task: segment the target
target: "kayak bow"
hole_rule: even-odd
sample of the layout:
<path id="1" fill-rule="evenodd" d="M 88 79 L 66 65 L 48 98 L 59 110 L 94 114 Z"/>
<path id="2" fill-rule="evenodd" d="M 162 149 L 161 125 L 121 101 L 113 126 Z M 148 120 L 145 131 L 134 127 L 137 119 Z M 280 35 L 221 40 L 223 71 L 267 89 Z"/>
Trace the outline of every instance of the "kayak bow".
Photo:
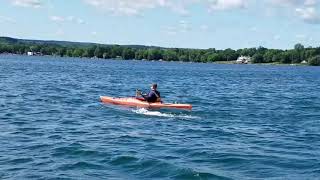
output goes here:
<path id="1" fill-rule="evenodd" d="M 107 103 L 111 104 L 127 106 L 133 107 L 148 108 L 156 108 L 154 109 L 163 108 L 168 108 L 181 109 L 190 110 L 192 109 L 192 105 L 188 104 L 181 104 L 165 103 L 157 102 L 153 103 L 149 103 L 145 101 L 141 100 L 137 98 L 132 97 L 124 98 L 117 98 L 105 96 L 100 96 L 100 98 L 103 103 Z"/>

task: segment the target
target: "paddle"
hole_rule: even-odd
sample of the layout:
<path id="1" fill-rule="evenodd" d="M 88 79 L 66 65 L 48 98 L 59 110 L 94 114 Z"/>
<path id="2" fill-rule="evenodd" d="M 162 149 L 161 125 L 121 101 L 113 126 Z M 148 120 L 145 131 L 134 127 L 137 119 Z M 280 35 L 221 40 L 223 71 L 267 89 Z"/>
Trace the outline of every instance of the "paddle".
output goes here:
<path id="1" fill-rule="evenodd" d="M 142 91 L 138 89 L 136 89 L 136 97 L 142 95 Z"/>
<path id="2" fill-rule="evenodd" d="M 138 89 L 136 89 L 136 94 L 135 98 L 142 101 L 146 101 L 143 96 L 142 95 L 142 91 Z M 142 96 L 143 97 L 140 97 L 138 96 Z"/>

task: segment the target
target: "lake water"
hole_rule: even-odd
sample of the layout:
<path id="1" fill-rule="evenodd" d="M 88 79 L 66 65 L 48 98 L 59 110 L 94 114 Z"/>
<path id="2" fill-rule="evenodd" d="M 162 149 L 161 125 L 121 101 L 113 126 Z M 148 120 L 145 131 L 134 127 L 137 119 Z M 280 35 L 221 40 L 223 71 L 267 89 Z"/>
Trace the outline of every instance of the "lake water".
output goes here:
<path id="1" fill-rule="evenodd" d="M 0 179 L 179 179 L 316 179 L 320 177 L 320 68 L 305 66 L 231 65 L 133 61 L 96 60 L 46 57 L 0 56 Z M 135 88 L 148 90 L 151 82 L 157 82 L 162 96 L 166 102 L 191 103 L 194 107 L 192 111 L 152 110 L 119 107 L 100 103 L 99 96 L 103 95 L 124 97 L 135 95 Z"/>

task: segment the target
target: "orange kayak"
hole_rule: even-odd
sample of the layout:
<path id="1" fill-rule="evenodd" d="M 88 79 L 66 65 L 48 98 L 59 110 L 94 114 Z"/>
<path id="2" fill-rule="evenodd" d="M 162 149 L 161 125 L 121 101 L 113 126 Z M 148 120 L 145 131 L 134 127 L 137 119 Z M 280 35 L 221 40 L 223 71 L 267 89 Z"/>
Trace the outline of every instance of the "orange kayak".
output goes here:
<path id="1" fill-rule="evenodd" d="M 192 105 L 188 104 L 182 104 L 164 103 L 159 102 L 153 103 L 149 103 L 138 98 L 133 97 L 123 98 L 117 98 L 105 96 L 100 96 L 100 98 L 103 103 L 107 103 L 111 104 L 127 106 L 133 107 L 150 108 L 157 108 L 155 109 L 162 108 L 166 108 L 183 109 L 190 110 L 192 109 Z"/>

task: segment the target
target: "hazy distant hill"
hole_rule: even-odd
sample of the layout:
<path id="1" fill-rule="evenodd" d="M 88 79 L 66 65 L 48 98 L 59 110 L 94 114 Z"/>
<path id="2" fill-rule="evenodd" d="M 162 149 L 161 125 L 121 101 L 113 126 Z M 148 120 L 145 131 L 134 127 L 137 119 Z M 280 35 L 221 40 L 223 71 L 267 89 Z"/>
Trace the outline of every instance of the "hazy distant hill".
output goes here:
<path id="1" fill-rule="evenodd" d="M 63 41 L 47 40 L 37 40 L 21 39 L 9 37 L 0 37 L 0 43 L 9 44 L 37 44 L 41 45 L 45 44 L 52 45 L 58 45 L 68 47 L 87 47 L 95 45 L 106 46 L 110 46 L 115 45 L 117 44 L 100 44 L 96 43 L 80 42 Z M 162 48 L 160 47 L 153 46 L 135 45 L 122 45 L 120 46 L 127 47 L 140 49 L 155 48 Z"/>

